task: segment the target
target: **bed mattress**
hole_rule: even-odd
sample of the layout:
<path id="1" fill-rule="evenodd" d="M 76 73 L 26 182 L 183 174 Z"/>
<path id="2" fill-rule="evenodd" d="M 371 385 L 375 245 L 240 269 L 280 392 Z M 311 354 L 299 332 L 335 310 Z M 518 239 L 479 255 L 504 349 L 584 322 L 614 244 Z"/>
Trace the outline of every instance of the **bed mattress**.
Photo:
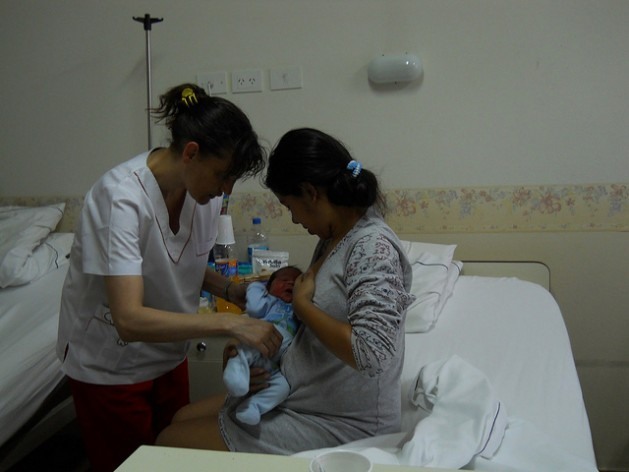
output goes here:
<path id="1" fill-rule="evenodd" d="M 27 422 L 63 378 L 55 351 L 57 336 L 59 307 L 62 286 L 69 266 L 65 264 L 35 281 L 21 286 L 4 288 L 0 292 L 0 359 L 0 426 L 0 446 Z"/>

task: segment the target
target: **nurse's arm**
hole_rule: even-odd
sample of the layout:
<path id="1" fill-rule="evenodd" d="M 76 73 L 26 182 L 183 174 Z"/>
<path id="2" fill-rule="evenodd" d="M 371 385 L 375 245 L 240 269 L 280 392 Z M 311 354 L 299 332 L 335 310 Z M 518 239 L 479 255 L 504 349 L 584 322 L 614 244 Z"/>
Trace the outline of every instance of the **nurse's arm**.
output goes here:
<path id="1" fill-rule="evenodd" d="M 205 272 L 203 284 L 203 289 L 218 297 L 228 300 L 238 305 L 242 309 L 244 309 L 246 304 L 246 287 L 236 282 L 232 282 L 221 274 L 208 267 Z"/>
<path id="2" fill-rule="evenodd" d="M 218 313 L 207 316 L 184 316 L 180 313 L 154 309 L 143 305 L 144 286 L 142 276 L 105 276 L 106 291 L 113 321 L 117 331 L 123 341 L 128 342 L 140 341 L 145 342 L 172 342 L 208 336 L 220 335 L 235 337 L 240 341 L 259 350 L 267 357 L 274 355 L 281 345 L 282 336 L 271 323 L 242 316 Z"/>

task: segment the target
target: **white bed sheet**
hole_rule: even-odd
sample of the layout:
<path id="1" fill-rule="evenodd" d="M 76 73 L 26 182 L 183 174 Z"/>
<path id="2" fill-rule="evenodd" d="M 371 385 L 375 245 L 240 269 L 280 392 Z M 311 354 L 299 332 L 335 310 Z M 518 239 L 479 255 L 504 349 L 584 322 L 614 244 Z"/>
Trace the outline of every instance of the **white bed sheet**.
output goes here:
<path id="1" fill-rule="evenodd" d="M 539 285 L 514 278 L 460 276 L 456 283 L 453 295 L 446 304 L 438 322 L 430 332 L 406 334 L 406 357 L 402 376 L 403 388 L 403 432 L 413 432 L 419 420 L 427 418 L 431 413 L 413 406 L 407 394 L 414 387 L 419 370 L 424 366 L 458 356 L 485 375 L 496 397 L 505 408 L 510 421 L 495 459 L 479 459 L 468 466 L 476 470 L 529 470 L 534 463 L 534 470 L 568 470 L 572 467 L 586 465 L 577 470 L 596 470 L 590 429 L 568 337 L 561 313 L 552 295 Z M 360 441 L 354 448 L 360 450 L 367 448 L 377 457 L 380 451 L 391 451 L 391 445 L 401 446 L 400 437 L 390 436 Z M 298 454 L 311 457 L 322 451 L 316 450 Z M 537 437 L 536 445 L 530 444 Z"/>
<path id="2" fill-rule="evenodd" d="M 48 273 L 39 279 L 26 285 L 11 287 L 0 290 L 0 366 L 0 446 L 20 428 L 25 424 L 59 383 L 63 377 L 55 351 L 57 336 L 59 308 L 62 287 L 68 267 L 67 263 Z"/>

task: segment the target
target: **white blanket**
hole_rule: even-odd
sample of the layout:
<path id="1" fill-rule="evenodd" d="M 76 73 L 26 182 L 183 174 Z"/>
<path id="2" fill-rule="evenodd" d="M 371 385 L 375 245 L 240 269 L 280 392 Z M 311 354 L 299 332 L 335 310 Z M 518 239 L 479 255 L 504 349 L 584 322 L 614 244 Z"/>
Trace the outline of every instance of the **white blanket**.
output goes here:
<path id="1" fill-rule="evenodd" d="M 415 388 L 410 391 L 411 401 L 414 405 L 432 411 L 428 417 L 417 424 L 413 435 L 398 454 L 401 463 L 444 468 L 459 468 L 465 465 L 477 454 L 490 459 L 501 444 L 507 421 L 507 415 L 504 407 L 496 397 L 492 388 L 484 374 L 459 357 L 455 355 L 444 361 L 436 361 L 421 368 L 416 381 Z"/>
<path id="2" fill-rule="evenodd" d="M 476 457 L 466 468 L 472 470 L 491 472 L 597 472 L 597 468 L 589 462 L 562 449 L 554 439 L 543 433 L 530 422 L 513 417 L 509 419 L 503 443 L 491 461 L 481 457 Z"/>
<path id="3" fill-rule="evenodd" d="M 434 362 L 422 367 L 418 373 L 414 387 L 408 393 L 413 404 L 431 412 L 429 416 L 418 422 L 411 437 L 406 439 L 404 433 L 389 435 L 358 441 L 342 446 L 342 448 L 360 451 L 374 462 L 380 463 L 457 469 L 466 465 L 478 454 L 491 458 L 502 441 L 506 424 L 506 413 L 501 403 L 497 400 L 489 383 L 482 373 L 455 355 L 448 359 Z"/>
<path id="4" fill-rule="evenodd" d="M 357 451 L 370 458 L 374 463 L 456 469 L 464 467 L 471 470 L 502 471 L 595 471 L 589 463 L 561 450 L 529 423 L 515 418 L 508 418 L 504 406 L 496 397 L 492 387 L 483 373 L 459 357 L 455 355 L 447 359 L 429 363 L 420 369 L 414 386 L 408 393 L 414 406 L 431 411 L 428 417 L 418 422 L 412 435 L 403 433 L 380 436 L 353 442 L 335 448 Z M 303 457 L 313 457 L 329 449 L 306 451 L 296 455 Z"/>

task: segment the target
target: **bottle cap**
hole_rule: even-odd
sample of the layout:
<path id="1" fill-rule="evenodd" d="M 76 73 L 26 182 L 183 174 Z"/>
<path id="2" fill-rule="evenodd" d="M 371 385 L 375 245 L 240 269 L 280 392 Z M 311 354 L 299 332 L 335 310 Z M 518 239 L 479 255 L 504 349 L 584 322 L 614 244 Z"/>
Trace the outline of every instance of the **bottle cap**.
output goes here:
<path id="1" fill-rule="evenodd" d="M 218 244 L 234 244 L 235 240 L 233 228 L 232 223 L 231 215 L 220 215 L 218 222 L 218 234 L 216 242 Z"/>

